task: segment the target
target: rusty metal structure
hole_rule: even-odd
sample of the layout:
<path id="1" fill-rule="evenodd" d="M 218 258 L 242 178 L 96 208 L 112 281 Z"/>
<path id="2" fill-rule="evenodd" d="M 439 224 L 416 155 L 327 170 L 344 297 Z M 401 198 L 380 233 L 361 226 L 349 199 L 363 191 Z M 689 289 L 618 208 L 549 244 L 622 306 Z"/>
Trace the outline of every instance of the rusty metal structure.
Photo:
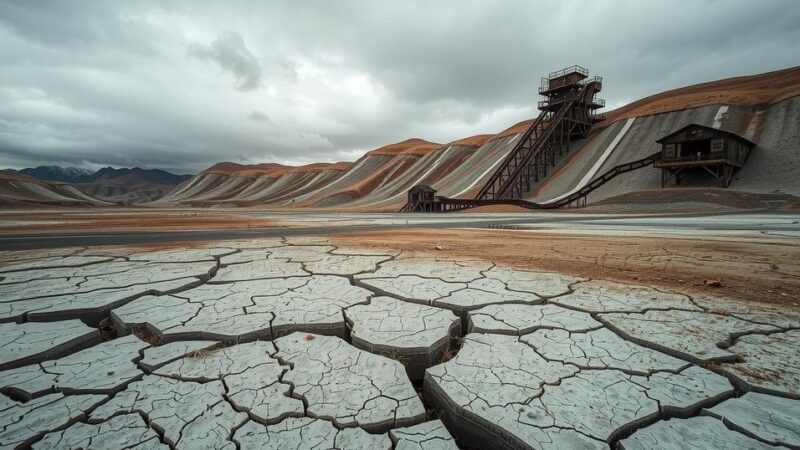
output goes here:
<path id="1" fill-rule="evenodd" d="M 437 196 L 432 201 L 441 205 L 433 205 L 428 202 L 411 202 L 411 198 L 400 212 L 427 211 L 443 211 L 469 208 L 483 204 L 515 204 L 521 202 L 532 204 L 521 199 L 531 190 L 533 184 L 547 176 L 548 168 L 553 167 L 569 150 L 571 141 L 588 137 L 593 124 L 604 119 L 603 115 L 597 114 L 597 110 L 605 106 L 604 100 L 597 99 L 596 94 L 602 90 L 602 77 L 590 77 L 587 69 L 576 65 L 551 73 L 542 79 L 538 93 L 546 98 L 538 103 L 539 115 L 521 137 L 517 144 L 505 158 L 474 199 L 453 199 Z"/>
<path id="2" fill-rule="evenodd" d="M 538 107 L 541 112 L 475 198 L 481 200 L 520 199 L 531 190 L 532 184 L 547 176 L 547 170 L 556 164 L 557 160 L 569 151 L 570 144 L 573 140 L 588 137 L 593 123 L 605 119 L 602 115 L 596 114 L 596 110 L 604 107 L 605 102 L 594 97 L 602 88 L 602 78 L 596 76 L 590 78 L 587 70 L 578 65 L 551 73 L 543 80 L 538 92 L 546 98 L 538 103 Z"/>
<path id="3" fill-rule="evenodd" d="M 688 170 L 701 169 L 715 178 L 719 187 L 728 187 L 733 177 L 733 173 L 745 164 L 755 143 L 733 133 L 718 129 L 696 124 L 690 124 L 656 141 L 662 146 L 659 159 L 655 164 L 655 168 L 660 168 L 662 172 L 661 183 L 662 188 L 670 181 L 674 179 L 676 186 L 680 184 L 682 173 Z"/>

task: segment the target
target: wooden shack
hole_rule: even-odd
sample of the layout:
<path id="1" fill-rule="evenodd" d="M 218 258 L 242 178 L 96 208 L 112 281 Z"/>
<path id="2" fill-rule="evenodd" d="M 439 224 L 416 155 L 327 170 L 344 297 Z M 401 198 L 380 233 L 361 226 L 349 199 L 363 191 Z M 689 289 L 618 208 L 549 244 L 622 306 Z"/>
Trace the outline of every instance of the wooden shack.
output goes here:
<path id="1" fill-rule="evenodd" d="M 690 124 L 656 141 L 662 146 L 660 159 L 653 165 L 662 170 L 661 186 L 663 187 L 674 178 L 676 185 L 680 184 L 681 173 L 686 170 L 693 169 L 701 169 L 715 178 L 719 187 L 729 187 L 734 172 L 745 164 L 755 144 L 748 140 L 734 133 L 697 124 Z"/>
<path id="2" fill-rule="evenodd" d="M 413 205 L 410 209 L 411 211 L 424 212 L 433 212 L 439 210 L 439 206 L 435 199 L 436 190 L 427 185 L 417 185 L 408 190 L 408 201 L 407 205 Z"/>

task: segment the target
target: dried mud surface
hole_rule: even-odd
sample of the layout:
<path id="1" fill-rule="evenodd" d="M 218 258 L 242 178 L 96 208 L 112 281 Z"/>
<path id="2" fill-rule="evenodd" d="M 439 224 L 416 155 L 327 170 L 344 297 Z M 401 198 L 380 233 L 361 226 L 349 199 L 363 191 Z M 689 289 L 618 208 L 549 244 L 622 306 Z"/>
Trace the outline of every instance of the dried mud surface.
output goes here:
<path id="1" fill-rule="evenodd" d="M 444 257 L 459 258 L 483 258 L 522 269 L 546 270 L 582 277 L 599 278 L 627 283 L 643 284 L 671 289 L 683 289 L 711 296 L 720 296 L 737 300 L 777 305 L 794 310 L 800 310 L 800 262 L 797 257 L 800 247 L 796 239 L 733 239 L 671 238 L 658 236 L 644 237 L 557 234 L 508 230 L 438 230 L 423 229 L 336 235 L 331 238 L 336 244 L 371 246 L 409 252 L 433 252 Z M 706 280 L 720 280 L 721 286 L 708 286 Z"/>
<path id="2" fill-rule="evenodd" d="M 698 255 L 712 250 L 694 242 L 695 253 L 665 242 L 654 257 L 634 257 L 635 243 L 624 253 L 612 243 L 585 239 L 580 248 L 568 248 L 552 236 L 542 245 L 506 231 L 504 240 L 459 231 L 417 232 L 413 247 L 408 235 L 380 233 L 358 236 L 272 238 L 189 246 L 89 247 L 0 253 L 0 448 L 132 448 L 147 449 L 338 448 L 342 449 L 565 448 L 797 448 L 800 444 L 800 369 L 794 356 L 800 351 L 800 315 L 778 291 L 758 302 L 738 300 L 721 289 L 701 293 L 688 282 L 668 287 L 636 274 L 653 271 L 660 263 L 659 281 L 700 266 L 721 266 L 729 278 L 744 265 L 767 284 L 796 278 L 796 262 L 773 241 L 774 255 L 756 245 L 713 248 L 714 260 L 704 262 Z M 579 262 L 570 272 L 553 269 L 570 258 Z M 658 262 L 659 255 L 667 255 L 681 264 Z M 624 272 L 617 259 L 629 261 Z M 771 270 L 757 268 L 769 260 Z"/>

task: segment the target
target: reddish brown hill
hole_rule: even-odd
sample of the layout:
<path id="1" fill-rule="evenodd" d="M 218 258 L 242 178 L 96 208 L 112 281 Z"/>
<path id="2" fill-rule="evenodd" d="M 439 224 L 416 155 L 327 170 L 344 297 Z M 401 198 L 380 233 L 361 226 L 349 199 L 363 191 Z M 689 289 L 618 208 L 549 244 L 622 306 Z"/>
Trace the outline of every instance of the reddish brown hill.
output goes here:
<path id="1" fill-rule="evenodd" d="M 203 174 L 215 174 L 231 176 L 244 171 L 256 173 L 263 175 L 270 173 L 275 170 L 282 169 L 287 166 L 275 163 L 264 163 L 252 165 L 245 165 L 232 162 L 220 162 L 202 171 Z"/>
<path id="2" fill-rule="evenodd" d="M 366 154 L 369 155 L 387 155 L 410 154 L 421 156 L 436 150 L 443 146 L 440 144 L 431 142 L 421 139 L 413 138 L 398 143 L 387 145 L 371 151 Z"/>
<path id="3" fill-rule="evenodd" d="M 264 163 L 253 165 L 246 165 L 230 162 L 221 162 L 202 171 L 203 174 L 216 174 L 230 176 L 251 177 L 255 178 L 264 176 L 271 177 L 275 177 L 290 173 L 321 172 L 319 171 L 333 170 L 337 171 L 346 170 L 352 163 L 348 162 L 326 163 L 314 163 L 302 166 L 290 166 L 274 163 Z"/>
<path id="4" fill-rule="evenodd" d="M 496 135 L 490 134 L 481 134 L 460 139 L 450 142 L 443 147 L 452 146 L 479 147 L 492 139 L 496 138 Z"/>
<path id="5" fill-rule="evenodd" d="M 745 106 L 774 104 L 792 97 L 800 95 L 800 66 L 756 75 L 737 77 L 697 84 L 664 92 L 647 97 L 606 113 L 606 120 L 597 125 L 601 128 L 619 120 L 637 116 L 643 116 L 694 108 L 703 106 L 724 104 Z M 534 119 L 529 119 L 518 123 L 490 137 L 486 141 L 521 133 L 527 130 Z"/>
<path id="6" fill-rule="evenodd" d="M 774 104 L 800 94 L 800 66 L 756 75 L 736 77 L 693 85 L 668 91 L 644 98 L 607 113 L 607 119 L 600 126 L 612 123 L 617 120 L 699 107 L 709 105 L 721 104 L 745 106 Z"/>
<path id="7" fill-rule="evenodd" d="M 71 185 L 64 183 L 45 181 L 23 174 L 12 171 L 0 170 L 0 206 L 9 207 L 54 206 L 107 206 L 113 204 L 83 193 Z"/>
<path id="8" fill-rule="evenodd" d="M 496 139 L 525 132 L 530 126 L 534 119 L 529 119 L 520 122 L 506 129 L 495 135 L 494 135 L 492 139 Z"/>
<path id="9" fill-rule="evenodd" d="M 23 181 L 35 183 L 44 185 L 53 184 L 59 184 L 37 179 L 34 177 L 10 170 L 0 170 L 0 180 L 10 180 Z"/>

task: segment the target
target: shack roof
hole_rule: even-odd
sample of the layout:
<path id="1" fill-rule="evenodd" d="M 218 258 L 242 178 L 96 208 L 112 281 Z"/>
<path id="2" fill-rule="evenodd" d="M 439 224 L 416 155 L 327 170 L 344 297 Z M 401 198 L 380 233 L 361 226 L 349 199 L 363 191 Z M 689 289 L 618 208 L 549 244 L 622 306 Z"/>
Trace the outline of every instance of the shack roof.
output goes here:
<path id="1" fill-rule="evenodd" d="M 657 140 L 657 143 L 661 144 L 675 136 L 680 134 L 690 129 L 700 129 L 711 132 L 712 135 L 724 136 L 728 136 L 741 142 L 753 148 L 756 144 L 749 140 L 735 133 L 698 124 L 693 123 L 683 127 Z"/>
<path id="2" fill-rule="evenodd" d="M 435 193 L 437 191 L 428 185 L 423 185 L 419 184 L 421 185 L 416 185 L 409 190 L 415 192 L 419 191 L 426 192 L 431 192 Z"/>

